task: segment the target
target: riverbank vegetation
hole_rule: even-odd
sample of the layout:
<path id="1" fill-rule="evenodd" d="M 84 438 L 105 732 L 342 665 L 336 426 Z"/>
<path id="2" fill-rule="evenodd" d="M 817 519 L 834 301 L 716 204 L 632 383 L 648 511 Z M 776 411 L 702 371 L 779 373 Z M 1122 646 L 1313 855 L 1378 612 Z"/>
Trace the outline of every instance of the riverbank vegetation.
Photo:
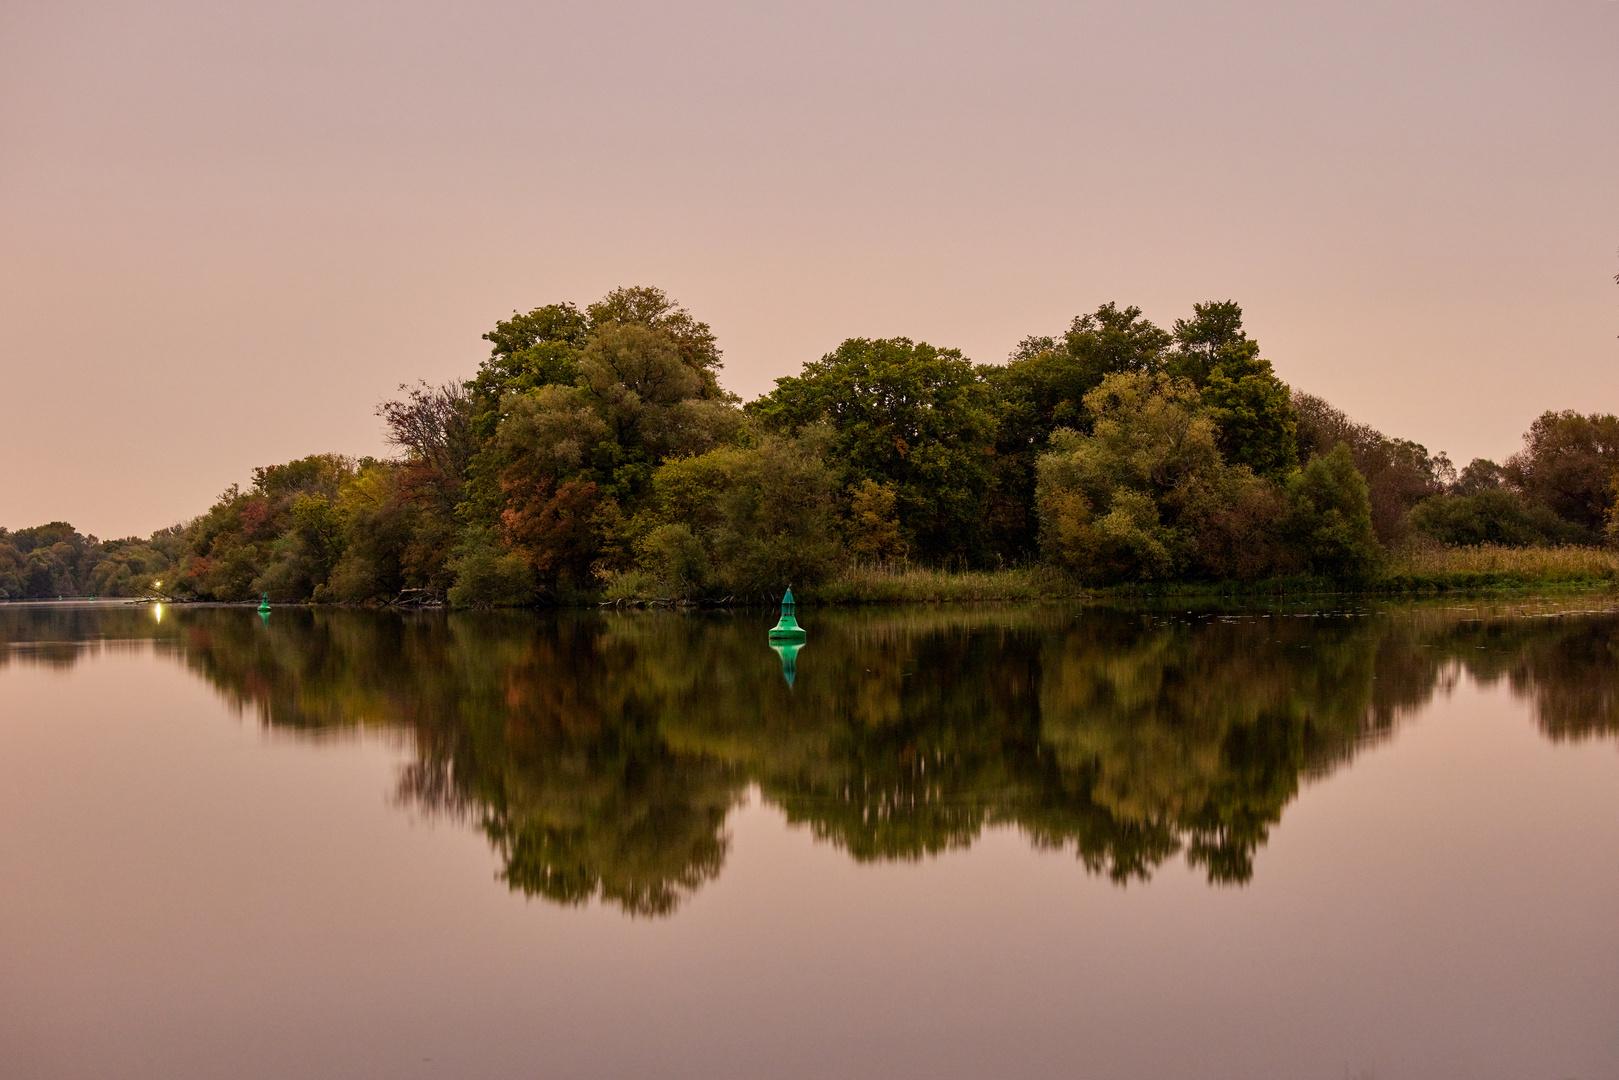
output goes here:
<path id="1" fill-rule="evenodd" d="M 1166 329 L 1112 302 L 1075 318 L 1062 334 L 1028 336 L 1003 364 L 976 365 L 956 350 L 905 339 L 850 339 L 747 404 L 720 387 L 721 354 L 713 331 L 655 288 L 623 288 L 582 309 L 564 302 L 513 315 L 485 334 L 491 353 L 468 381 L 409 387 L 377 409 L 397 456 L 385 459 L 322 454 L 254 470 L 249 488 L 232 487 L 201 517 L 151 537 L 103 543 L 59 523 L 0 535 L 0 595 L 157 594 L 186 599 L 385 603 L 408 597 L 478 607 L 634 599 L 718 600 L 778 595 L 785 584 L 819 601 L 1029 598 L 1095 590 L 1300 581 L 1332 588 L 1407 588 L 1607 580 L 1619 457 L 1619 417 L 1548 411 L 1533 423 L 1520 452 L 1502 464 L 1477 459 L 1458 472 L 1444 454 L 1356 423 L 1324 401 L 1281 382 L 1231 301 L 1204 303 Z"/>

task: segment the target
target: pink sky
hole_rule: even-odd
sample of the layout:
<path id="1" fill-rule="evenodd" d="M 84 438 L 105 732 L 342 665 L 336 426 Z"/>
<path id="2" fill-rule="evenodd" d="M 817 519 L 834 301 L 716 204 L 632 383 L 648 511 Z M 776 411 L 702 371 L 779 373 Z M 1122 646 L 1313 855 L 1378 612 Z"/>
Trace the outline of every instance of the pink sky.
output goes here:
<path id="1" fill-rule="evenodd" d="M 1619 5 L 1608 0 L 1447 4 L 863 2 L 191 3 L 20 0 L 0 7 L 0 526 L 64 519 L 107 538 L 191 518 L 252 468 L 318 451 L 382 452 L 373 406 L 402 381 L 470 376 L 487 349 L 478 336 L 510 311 L 568 298 L 584 304 L 618 284 L 659 284 L 715 328 L 726 357 L 724 385 L 749 398 L 849 336 L 909 335 L 998 363 L 1023 335 L 1054 332 L 1107 299 L 1136 304 L 1165 325 L 1199 300 L 1237 298 L 1279 375 L 1382 429 L 1466 459 L 1507 456 L 1542 409 L 1619 410 Z"/>

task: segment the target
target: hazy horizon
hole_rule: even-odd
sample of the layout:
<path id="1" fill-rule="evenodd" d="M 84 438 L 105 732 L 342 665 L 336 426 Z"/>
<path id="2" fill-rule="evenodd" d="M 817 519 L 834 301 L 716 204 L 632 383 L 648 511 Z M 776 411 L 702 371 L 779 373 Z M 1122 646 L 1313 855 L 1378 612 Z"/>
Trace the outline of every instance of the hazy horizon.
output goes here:
<path id="1" fill-rule="evenodd" d="M 1280 377 L 1382 430 L 1467 459 L 1508 456 L 1542 410 L 1619 411 L 1619 201 L 1619 4 L 1604 0 L 1517 4 L 1001 4 L 489 3 L 212 5 L 91 1 L 0 10 L 0 362 L 9 407 L 1 435 L 0 525 L 14 529 L 60 519 L 107 539 L 190 519 L 253 468 L 317 452 L 384 453 L 374 406 L 404 382 L 470 377 L 488 350 L 480 335 L 512 311 L 566 299 L 584 305 L 617 285 L 656 284 L 713 327 L 726 356 L 722 384 L 749 399 L 851 336 L 910 336 L 996 363 L 1025 335 L 1054 332 L 1106 300 L 1135 305 L 1166 327 L 1199 300 L 1235 299 Z"/>

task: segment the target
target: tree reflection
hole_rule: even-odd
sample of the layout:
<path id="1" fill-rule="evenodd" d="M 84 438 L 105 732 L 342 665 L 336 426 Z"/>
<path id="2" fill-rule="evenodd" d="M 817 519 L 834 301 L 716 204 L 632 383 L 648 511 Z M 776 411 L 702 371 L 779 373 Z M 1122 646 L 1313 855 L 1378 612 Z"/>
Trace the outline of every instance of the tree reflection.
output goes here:
<path id="1" fill-rule="evenodd" d="M 1254 855 L 1304 783 L 1332 772 L 1465 674 L 1529 699 L 1542 732 L 1556 741 L 1619 734 L 1619 616 L 1409 605 L 1372 612 L 1187 612 L 1057 607 L 819 612 L 792 685 L 765 640 L 766 615 L 566 614 L 551 616 L 277 610 L 266 626 L 244 609 L 172 609 L 160 625 L 143 609 L 0 609 L 0 664 L 18 659 L 68 665 L 92 641 L 154 639 L 236 704 L 275 728 L 325 737 L 365 726 L 407 734 L 414 754 L 396 789 L 401 806 L 470 823 L 489 837 L 510 887 L 566 905 L 599 899 L 638 915 L 666 915 L 720 871 L 728 849 L 727 816 L 749 788 L 857 860 L 915 859 L 973 843 L 988 826 L 1013 826 L 1040 848 L 1065 850 L 1119 883 L 1144 879 L 1179 853 L 1219 884 L 1250 880 Z"/>

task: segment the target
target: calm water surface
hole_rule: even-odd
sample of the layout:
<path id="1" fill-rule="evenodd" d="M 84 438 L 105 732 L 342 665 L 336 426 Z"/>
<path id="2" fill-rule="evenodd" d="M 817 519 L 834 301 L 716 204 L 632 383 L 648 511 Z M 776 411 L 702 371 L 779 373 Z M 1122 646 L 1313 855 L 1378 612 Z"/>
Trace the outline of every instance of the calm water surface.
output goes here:
<path id="1" fill-rule="evenodd" d="M 1564 600 L 1207 611 L 1048 606 L 802 612 L 810 644 L 790 657 L 765 643 L 774 614 L 450 615 L 98 605 L 0 606 L 0 1075 L 22 1077 L 576 1077 L 1619 1078 L 1619 619 L 1606 596 Z"/>

